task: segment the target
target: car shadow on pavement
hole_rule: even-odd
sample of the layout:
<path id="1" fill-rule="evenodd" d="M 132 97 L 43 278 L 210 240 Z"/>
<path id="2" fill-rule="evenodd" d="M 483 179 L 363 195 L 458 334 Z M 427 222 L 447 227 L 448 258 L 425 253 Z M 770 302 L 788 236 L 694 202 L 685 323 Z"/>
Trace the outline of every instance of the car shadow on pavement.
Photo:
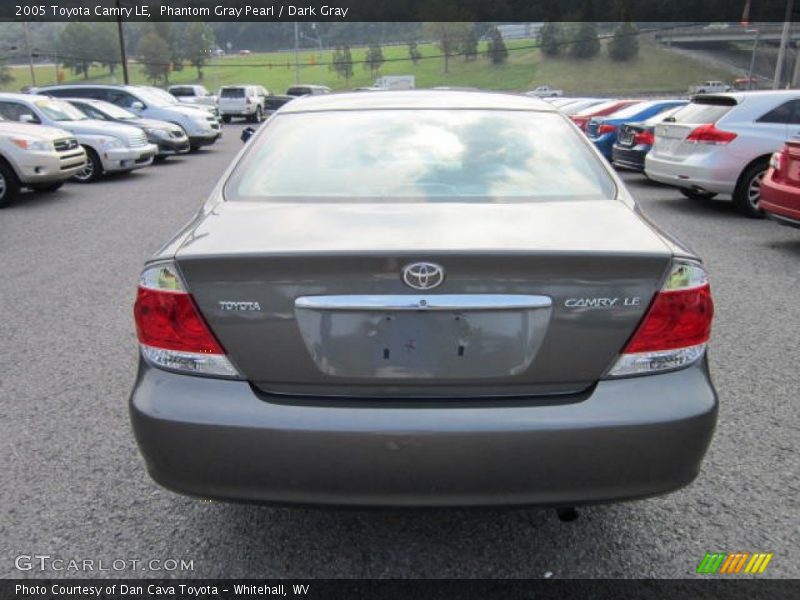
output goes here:
<path id="1" fill-rule="evenodd" d="M 636 538 L 648 538 L 647 534 L 623 531 L 633 525 L 653 518 L 653 504 L 647 501 L 623 504 L 582 507 L 577 521 L 566 523 L 559 521 L 554 510 L 542 508 L 470 509 L 393 509 L 285 508 L 217 503 L 200 504 L 199 513 L 214 513 L 213 518 L 225 522 L 225 527 L 215 529 L 215 547 L 223 551 L 219 558 L 225 561 L 225 577 L 308 577 L 323 578 L 346 577 L 364 578 L 387 577 L 466 577 L 471 578 L 617 576 L 630 575 L 633 564 L 647 571 L 647 558 L 643 556 Z M 598 562 L 606 563 L 606 568 L 596 572 Z M 229 552 L 234 548 L 236 559 L 232 561 Z"/>

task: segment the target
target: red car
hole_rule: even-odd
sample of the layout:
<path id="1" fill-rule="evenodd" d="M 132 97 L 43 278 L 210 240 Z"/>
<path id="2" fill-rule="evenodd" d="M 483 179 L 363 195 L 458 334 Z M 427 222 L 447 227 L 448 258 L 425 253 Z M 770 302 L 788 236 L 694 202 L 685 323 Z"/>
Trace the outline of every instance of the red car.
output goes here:
<path id="1" fill-rule="evenodd" d="M 581 130 L 585 132 L 588 123 L 591 118 L 596 117 L 606 116 L 616 112 L 621 109 L 641 101 L 632 99 L 618 100 L 612 100 L 591 106 L 583 111 L 570 116 L 572 120 Z"/>
<path id="2" fill-rule="evenodd" d="M 773 154 L 770 163 L 770 167 L 763 179 L 761 185 L 761 194 L 759 206 L 769 217 L 783 224 L 800 228 L 800 142 L 787 141 L 782 150 Z"/>

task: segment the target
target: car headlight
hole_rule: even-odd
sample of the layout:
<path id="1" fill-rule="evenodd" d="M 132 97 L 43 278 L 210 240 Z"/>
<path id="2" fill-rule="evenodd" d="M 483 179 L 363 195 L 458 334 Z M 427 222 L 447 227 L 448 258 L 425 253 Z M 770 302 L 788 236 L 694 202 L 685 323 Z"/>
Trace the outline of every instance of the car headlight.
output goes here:
<path id="1" fill-rule="evenodd" d="M 34 138 L 26 137 L 16 137 L 11 139 L 12 143 L 25 150 L 33 151 L 52 152 L 56 150 L 52 141 L 38 140 Z"/>
<path id="2" fill-rule="evenodd" d="M 146 128 L 145 131 L 148 135 L 151 135 L 160 138 L 169 138 L 169 132 L 163 129 L 151 128 Z"/>
<path id="3" fill-rule="evenodd" d="M 125 144 L 117 138 L 107 137 L 100 139 L 100 143 L 103 150 L 106 151 L 125 147 Z"/>

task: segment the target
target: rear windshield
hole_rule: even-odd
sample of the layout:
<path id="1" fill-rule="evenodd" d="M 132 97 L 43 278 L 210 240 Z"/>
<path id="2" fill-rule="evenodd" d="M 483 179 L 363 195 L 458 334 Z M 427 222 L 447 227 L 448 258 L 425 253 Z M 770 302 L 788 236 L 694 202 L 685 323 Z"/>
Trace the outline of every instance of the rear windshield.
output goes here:
<path id="1" fill-rule="evenodd" d="M 180 97 L 194 96 L 194 89 L 190 88 L 183 87 L 181 88 L 170 88 L 169 91 L 173 96 Z"/>
<path id="2" fill-rule="evenodd" d="M 696 124 L 701 123 L 713 123 L 717 121 L 730 111 L 735 104 L 735 100 L 728 97 L 720 97 L 718 98 L 701 98 L 695 99 L 666 119 L 667 122 Z"/>
<path id="3" fill-rule="evenodd" d="M 528 111 L 476 110 L 364 110 L 277 114 L 234 170 L 225 190 L 227 199 L 278 201 L 311 201 L 512 202 L 557 199 L 613 199 L 617 189 L 601 162 L 560 114 Z"/>
<path id="4" fill-rule="evenodd" d="M 223 88 L 221 91 L 221 98 L 241 98 L 245 97 L 245 92 L 244 88 Z"/>

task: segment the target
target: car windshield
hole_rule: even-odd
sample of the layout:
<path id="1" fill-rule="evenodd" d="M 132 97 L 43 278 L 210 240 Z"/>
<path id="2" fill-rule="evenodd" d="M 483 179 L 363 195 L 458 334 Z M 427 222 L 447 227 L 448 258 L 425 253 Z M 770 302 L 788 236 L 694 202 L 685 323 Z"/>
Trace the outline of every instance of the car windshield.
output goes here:
<path id="1" fill-rule="evenodd" d="M 289 113 L 275 117 L 264 133 L 240 162 L 225 188 L 228 199 L 286 201 L 510 202 L 565 199 L 610 199 L 617 191 L 606 169 L 559 113 L 493 110 L 363 110 L 310 113 Z"/>
<path id="2" fill-rule="evenodd" d="M 619 100 L 611 100 L 609 101 L 601 102 L 597 104 L 594 104 L 581 110 L 574 115 L 578 117 L 585 116 L 590 116 L 595 113 L 603 111 L 610 108 L 619 103 Z"/>
<path id="3" fill-rule="evenodd" d="M 34 101 L 33 104 L 49 119 L 55 121 L 73 121 L 84 120 L 88 118 L 82 111 L 65 101 L 48 98 L 42 98 Z"/>
<path id="4" fill-rule="evenodd" d="M 147 106 L 164 107 L 178 104 L 178 100 L 170 94 L 157 88 L 147 87 L 141 87 L 136 89 L 135 93 Z"/>

